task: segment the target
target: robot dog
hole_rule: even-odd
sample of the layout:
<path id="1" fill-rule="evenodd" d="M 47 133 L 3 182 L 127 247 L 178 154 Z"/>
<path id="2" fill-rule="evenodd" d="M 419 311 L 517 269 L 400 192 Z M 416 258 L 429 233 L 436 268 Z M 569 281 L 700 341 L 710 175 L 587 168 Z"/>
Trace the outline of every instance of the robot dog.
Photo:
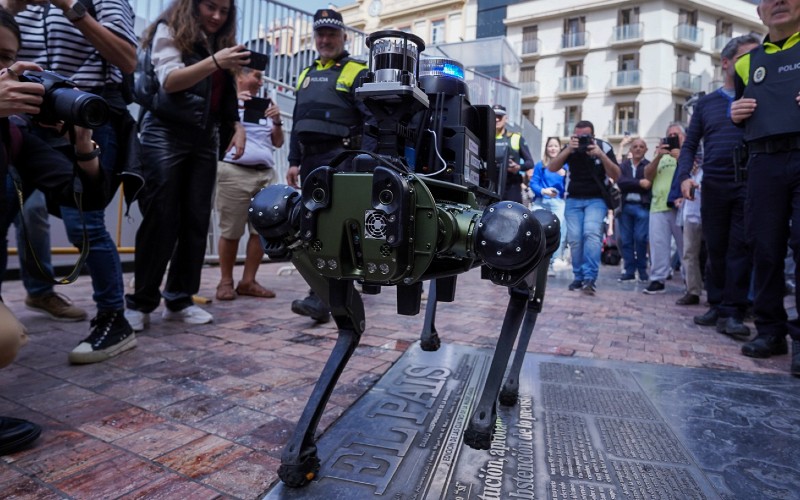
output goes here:
<path id="1" fill-rule="evenodd" d="M 491 107 L 470 105 L 462 65 L 443 58 L 419 59 L 425 43 L 416 35 L 390 30 L 369 34 L 370 70 L 362 86 L 355 91 L 375 115 L 378 124 L 370 133 L 378 138 L 377 152 L 349 151 L 332 160 L 331 165 L 318 167 L 304 179 L 300 193 L 287 186 L 269 186 L 257 194 L 251 203 L 250 220 L 265 242 L 265 252 L 274 257 L 290 255 L 294 266 L 315 292 L 329 303 L 338 331 L 337 341 L 282 456 L 279 477 L 289 487 L 304 487 L 319 471 L 315 434 L 320 418 L 339 377 L 366 329 L 363 302 L 353 283 L 363 282 L 363 293 L 379 293 L 382 286 L 396 286 L 398 314 L 419 314 L 423 281 L 431 281 L 421 344 L 424 350 L 437 350 L 440 341 L 434 324 L 436 303 L 454 301 L 456 276 L 482 265 L 482 277 L 509 289 L 510 299 L 484 389 L 464 436 L 465 444 L 477 449 L 490 448 L 502 380 L 515 340 L 522 329 L 516 355 L 500 398 L 502 404 L 513 405 L 517 397 L 518 373 L 544 296 L 547 258 L 558 248 L 559 220 L 548 211 L 530 211 L 519 203 L 501 201 L 500 190 L 504 184 L 505 166 L 496 164 L 494 148 L 495 118 Z M 355 172 L 337 172 L 338 163 L 351 159 Z"/>

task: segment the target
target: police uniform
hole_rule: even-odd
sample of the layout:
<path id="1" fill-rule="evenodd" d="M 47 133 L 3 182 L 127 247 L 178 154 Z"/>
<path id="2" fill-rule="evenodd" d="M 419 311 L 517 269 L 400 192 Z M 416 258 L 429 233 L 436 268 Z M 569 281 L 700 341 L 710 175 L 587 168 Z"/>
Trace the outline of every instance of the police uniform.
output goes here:
<path id="1" fill-rule="evenodd" d="M 755 298 L 754 303 L 755 322 L 758 334 L 756 339 L 743 346 L 742 350 L 745 355 L 756 357 L 767 357 L 788 352 L 785 337 L 789 333 L 793 341 L 793 358 L 791 370 L 794 375 L 800 374 L 800 320 L 787 321 L 787 314 L 783 304 L 784 288 L 784 261 L 787 238 L 794 253 L 795 263 L 800 255 L 800 107 L 795 101 L 800 84 L 800 34 L 796 32 L 780 46 L 766 40 L 762 45 L 740 58 L 736 64 L 737 97 L 756 98 L 758 105 L 754 112 L 744 123 L 744 137 L 749 149 L 747 192 L 745 221 L 749 244 L 753 253 Z M 795 295 L 796 304 L 800 310 L 800 295 Z"/>
<path id="2" fill-rule="evenodd" d="M 351 58 L 345 50 L 338 57 L 323 63 L 320 58 L 300 73 L 297 86 L 288 164 L 300 167 L 299 173 L 301 181 L 317 167 L 329 165 L 336 156 L 345 151 L 359 149 L 373 151 L 376 145 L 376 139 L 364 135 L 365 122 L 374 122 L 372 115 L 361 100 L 356 99 L 355 92 L 367 70 L 366 64 Z M 321 324 L 330 320 L 330 307 L 311 290 L 306 298 L 292 301 L 291 308 L 294 313 L 310 317 Z M 345 29 L 341 14 L 331 9 L 319 9 L 314 16 L 314 30 L 325 29 Z M 352 157 L 335 166 L 339 171 L 351 171 Z"/>
<path id="3" fill-rule="evenodd" d="M 366 110 L 360 102 L 356 100 L 354 92 L 358 81 L 368 68 L 363 62 L 352 59 L 345 51 L 338 59 L 330 61 L 325 64 L 318 60 L 302 71 L 298 80 L 294 112 L 289 161 L 291 165 L 300 165 L 300 173 L 301 179 L 315 168 L 329 163 L 338 154 L 347 149 L 361 149 L 363 140 L 363 123 L 367 119 Z M 340 165 L 342 170 L 348 170 L 349 162 Z"/>
<path id="4" fill-rule="evenodd" d="M 499 151 L 504 150 L 508 152 L 508 159 L 509 159 L 520 165 L 520 171 L 514 174 L 507 172 L 503 193 L 503 199 L 522 203 L 522 196 L 521 185 L 525 181 L 522 172 L 533 168 L 535 162 L 533 160 L 523 138 L 520 133 L 508 131 L 504 129 L 501 133 L 496 135 L 496 140 L 495 151 Z M 493 108 L 496 114 L 502 116 L 506 114 L 505 106 L 500 105 L 495 105 Z M 498 160 L 503 161 L 498 156 Z"/>

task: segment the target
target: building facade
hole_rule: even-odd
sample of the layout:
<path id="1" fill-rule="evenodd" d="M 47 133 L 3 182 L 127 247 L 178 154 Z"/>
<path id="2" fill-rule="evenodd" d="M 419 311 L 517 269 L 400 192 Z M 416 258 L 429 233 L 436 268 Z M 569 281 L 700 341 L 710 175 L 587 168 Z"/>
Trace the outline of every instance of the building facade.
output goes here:
<path id="1" fill-rule="evenodd" d="M 687 121 L 686 101 L 694 94 L 716 90 L 722 83 L 720 51 L 732 37 L 751 32 L 764 32 L 753 2 L 741 0 L 691 2 L 662 0 L 642 1 L 607 1 L 563 0 L 557 4 L 542 0 L 533 0 L 509 6 L 506 21 L 508 39 L 522 59 L 517 83 L 522 92 L 523 114 L 542 129 L 544 136 L 569 137 L 576 121 L 584 119 L 594 122 L 596 135 L 616 143 L 627 133 L 646 139 L 651 151 L 671 121 Z"/>

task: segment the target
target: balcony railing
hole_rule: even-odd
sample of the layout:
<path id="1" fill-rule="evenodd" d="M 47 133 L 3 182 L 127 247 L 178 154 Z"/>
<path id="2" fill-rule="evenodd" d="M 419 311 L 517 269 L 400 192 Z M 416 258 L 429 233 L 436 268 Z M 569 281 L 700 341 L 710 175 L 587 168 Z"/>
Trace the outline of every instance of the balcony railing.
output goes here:
<path id="1" fill-rule="evenodd" d="M 639 135 L 639 120 L 635 118 L 629 119 L 617 119 L 609 121 L 608 132 L 607 136 L 623 136 L 626 132 L 632 135 Z"/>
<path id="2" fill-rule="evenodd" d="M 611 43 L 618 43 L 641 40 L 643 37 L 643 23 L 632 23 L 634 24 L 620 25 L 613 28 L 612 38 Z"/>
<path id="3" fill-rule="evenodd" d="M 522 95 L 522 98 L 537 97 L 539 96 L 539 91 L 540 85 L 538 81 L 530 81 L 528 82 L 523 82 L 519 83 L 520 90 Z"/>
<path id="4" fill-rule="evenodd" d="M 541 40 L 537 38 L 538 39 L 530 39 L 519 42 L 518 47 L 519 54 L 523 56 L 539 55 L 541 48 Z"/>
<path id="5" fill-rule="evenodd" d="M 696 75 L 683 71 L 678 71 L 673 74 L 673 89 L 679 91 L 691 93 L 699 92 L 701 89 L 701 79 L 700 75 Z"/>
<path id="6" fill-rule="evenodd" d="M 702 44 L 702 40 L 703 30 L 696 26 L 684 23 L 676 26 L 674 30 L 674 35 L 677 42 L 682 44 L 700 47 Z"/>
<path id="7" fill-rule="evenodd" d="M 732 38 L 730 35 L 722 34 L 723 35 L 718 35 L 712 38 L 711 43 L 712 49 L 712 53 L 719 54 L 725 46 Z"/>
<path id="8" fill-rule="evenodd" d="M 588 48 L 588 32 L 573 32 L 571 33 L 566 33 L 562 34 L 562 39 L 561 46 L 562 50 L 571 50 Z"/>
<path id="9" fill-rule="evenodd" d="M 558 93 L 564 94 L 565 93 L 585 93 L 588 89 L 588 77 L 585 75 L 580 75 L 576 76 L 562 77 L 559 80 Z"/>
<path id="10" fill-rule="evenodd" d="M 634 70 L 625 70 L 613 72 L 611 74 L 611 89 L 618 89 L 632 87 L 641 87 L 641 71 L 639 68 Z"/>

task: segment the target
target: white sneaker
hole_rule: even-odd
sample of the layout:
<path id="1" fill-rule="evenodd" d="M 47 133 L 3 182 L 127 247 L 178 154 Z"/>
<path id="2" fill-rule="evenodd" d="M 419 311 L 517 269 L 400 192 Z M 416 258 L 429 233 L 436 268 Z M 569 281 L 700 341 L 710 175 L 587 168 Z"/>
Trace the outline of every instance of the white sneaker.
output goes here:
<path id="1" fill-rule="evenodd" d="M 170 321 L 182 321 L 191 324 L 205 324 L 213 321 L 213 316 L 203 309 L 195 305 L 190 306 L 178 311 L 171 311 L 168 309 L 163 310 L 162 319 Z"/>
<path id="2" fill-rule="evenodd" d="M 150 323 L 150 317 L 149 313 L 145 313 L 137 310 L 125 309 L 124 316 L 134 331 L 137 332 L 143 331 Z"/>

